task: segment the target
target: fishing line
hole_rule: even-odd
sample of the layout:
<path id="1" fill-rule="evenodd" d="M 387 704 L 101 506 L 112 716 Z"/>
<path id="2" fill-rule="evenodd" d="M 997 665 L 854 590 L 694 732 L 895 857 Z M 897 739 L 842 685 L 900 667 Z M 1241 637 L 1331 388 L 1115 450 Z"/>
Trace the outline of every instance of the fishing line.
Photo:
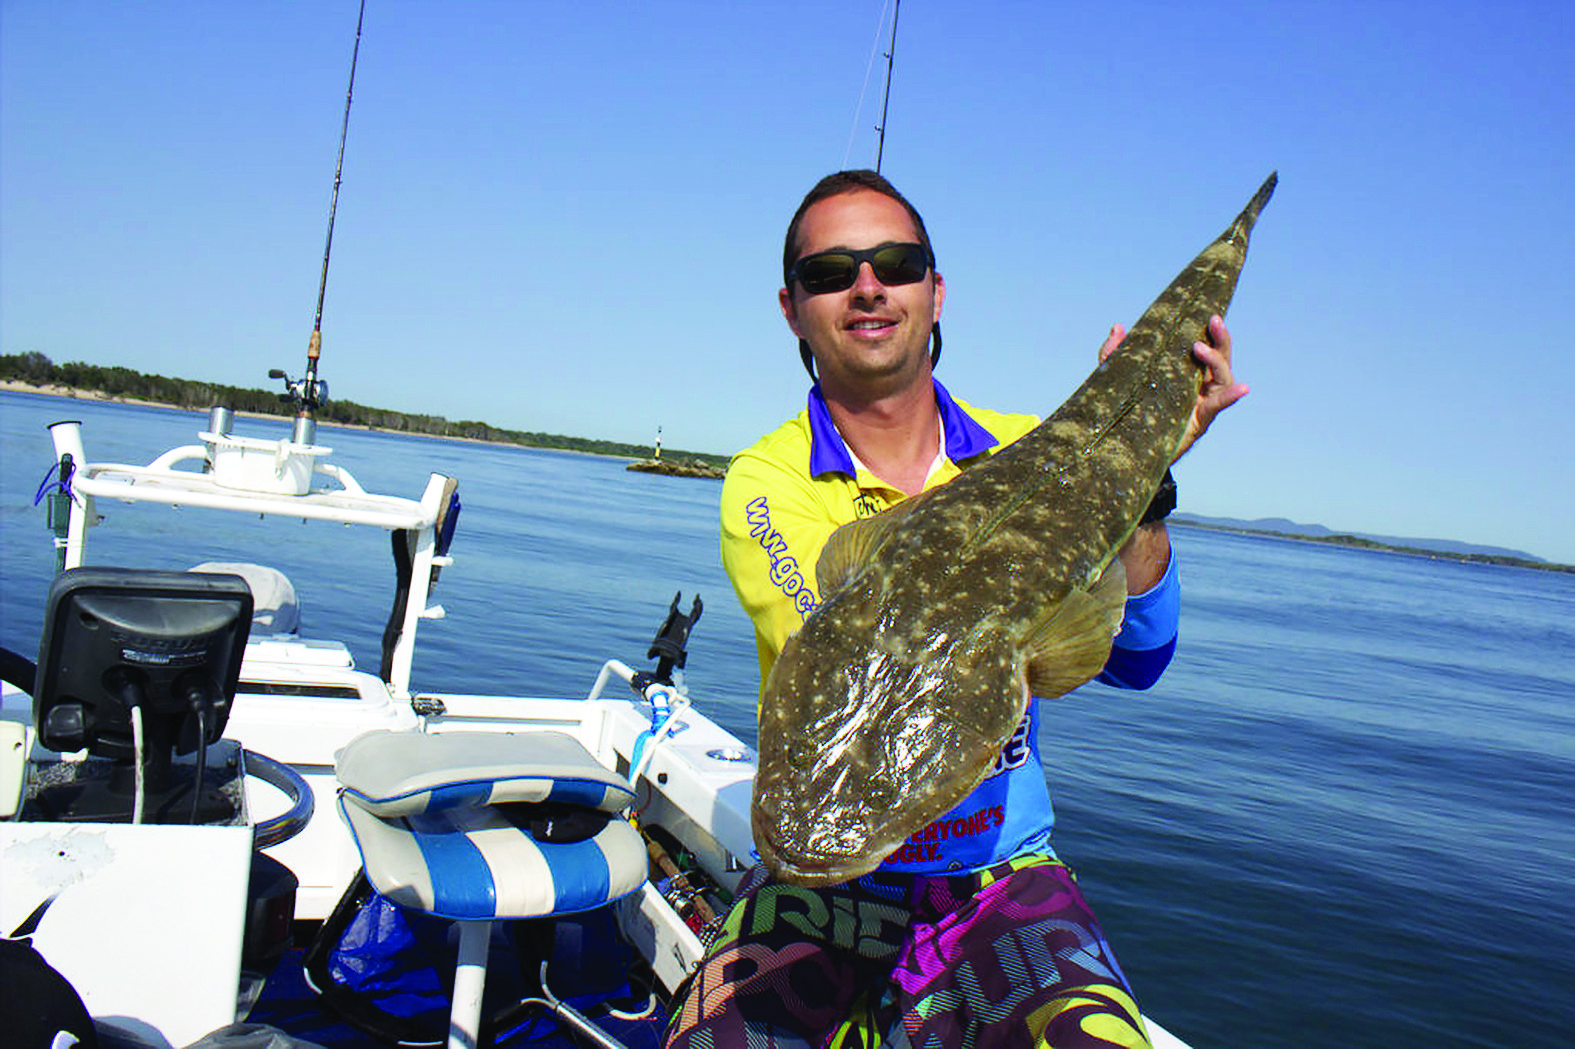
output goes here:
<path id="1" fill-rule="evenodd" d="M 858 124 L 873 67 L 874 58 L 879 51 L 879 40 L 885 21 L 887 3 L 883 0 L 875 31 L 865 77 L 853 118 L 841 168 L 847 169 L 853 143 L 858 131 Z"/>

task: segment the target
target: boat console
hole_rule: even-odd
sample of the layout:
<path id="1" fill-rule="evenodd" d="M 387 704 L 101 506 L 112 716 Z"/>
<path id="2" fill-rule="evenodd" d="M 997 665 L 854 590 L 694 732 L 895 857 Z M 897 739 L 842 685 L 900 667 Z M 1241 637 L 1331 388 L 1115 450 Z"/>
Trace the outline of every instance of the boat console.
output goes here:
<path id="1" fill-rule="evenodd" d="M 212 770 L 223 778 L 210 785 L 206 759 L 208 748 L 222 737 L 236 688 L 252 614 L 252 595 L 245 581 L 234 575 L 145 571 L 117 568 L 80 568 L 58 576 L 49 592 L 33 701 L 34 721 L 41 746 L 56 752 L 86 752 L 98 760 L 57 763 L 51 776 L 37 787 L 22 817 L 60 821 L 225 823 L 244 822 L 244 807 L 233 772 L 238 762 Z M 174 764 L 176 754 L 196 754 L 195 766 Z"/>
<path id="2" fill-rule="evenodd" d="M 0 719 L 0 738 L 7 760 L 0 763 L 0 933 L 23 939 L 70 982 L 101 1026 L 153 1044 L 184 1044 L 233 1021 L 286 946 L 297 884 L 289 870 L 257 850 L 285 839 L 309 821 L 313 795 L 297 773 L 222 738 L 235 695 L 253 612 L 251 590 L 239 575 L 93 567 L 72 569 L 58 576 L 49 591 L 37 666 L 15 676 L 31 688 L 31 722 Z M 294 801 L 286 818 L 253 823 L 246 804 L 247 775 L 266 781 Z"/>

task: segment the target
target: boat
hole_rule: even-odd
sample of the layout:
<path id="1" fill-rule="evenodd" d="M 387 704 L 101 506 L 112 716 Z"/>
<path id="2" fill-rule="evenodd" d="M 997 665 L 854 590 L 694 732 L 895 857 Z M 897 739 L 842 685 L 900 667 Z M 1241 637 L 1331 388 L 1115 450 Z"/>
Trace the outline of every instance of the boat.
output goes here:
<path id="1" fill-rule="evenodd" d="M 216 408 L 196 443 L 169 449 L 143 466 L 90 460 L 78 422 L 51 425 L 56 464 L 60 575 L 52 588 L 36 677 L 7 681 L 0 707 L 0 932 L 25 938 L 73 986 L 101 1031 L 136 1044 L 183 1047 L 222 1031 L 282 1031 L 302 1019 L 311 1037 L 340 1023 L 358 1045 L 378 1026 L 357 1013 L 353 994 L 323 985 L 324 958 L 373 895 L 364 884 L 378 861 L 369 849 L 365 747 L 369 741 L 393 757 L 369 759 L 372 770 L 415 769 L 426 781 L 380 785 L 384 798 L 485 780 L 598 781 L 625 802 L 591 818 L 626 828 L 621 853 L 636 855 L 632 880 L 592 902 L 555 900 L 503 925 L 554 925 L 569 917 L 610 929 L 627 952 L 511 961 L 515 971 L 546 972 L 484 1022 L 477 990 L 454 1039 L 393 1030 L 392 1044 L 479 1044 L 507 1017 L 535 1040 L 549 1019 L 605 1046 L 655 1044 L 667 999 L 699 960 L 740 877 L 757 859 L 748 822 L 754 751 L 704 714 L 684 685 L 685 642 L 703 607 L 696 597 L 686 613 L 676 595 L 647 650 L 648 671 L 613 657 L 588 672 L 583 697 L 472 695 L 411 689 L 411 667 L 421 624 L 442 614 L 433 589 L 454 558 L 450 548 L 460 506 L 456 480 L 434 473 L 417 499 L 370 493 L 319 444 L 236 435 L 229 412 Z M 397 585 L 378 672 L 358 669 L 345 643 L 293 633 L 289 581 L 263 564 L 203 564 L 188 573 L 93 567 L 86 557 L 101 502 L 153 503 L 247 518 L 281 517 L 389 532 Z M 191 720 L 144 733 L 164 746 L 160 768 L 145 756 L 130 761 L 111 704 L 104 665 L 151 660 L 122 638 L 105 653 L 83 649 L 84 623 L 149 621 L 167 648 L 180 602 L 233 603 L 221 645 L 203 620 L 222 724 L 197 725 L 185 753 L 175 753 Z M 411 894 L 408 871 L 372 884 L 438 924 L 475 929 L 488 923 Z M 599 961 L 618 969 L 591 983 L 614 988 L 596 1015 L 557 996 L 554 981 L 582 986 Z M 128 763 L 169 784 L 125 786 Z M 237 784 L 240 798 L 231 810 L 209 797 Z M 1150 1020 L 1155 1046 L 1183 1045 Z M 82 728 L 98 719 L 103 740 Z"/>
<path id="2" fill-rule="evenodd" d="M 702 604 L 682 612 L 676 596 L 648 650 L 657 666 L 642 672 L 615 658 L 589 673 L 585 696 L 492 696 L 411 690 L 410 675 L 419 627 L 442 613 L 432 600 L 459 508 L 455 480 L 434 473 L 418 499 L 370 493 L 320 445 L 235 435 L 222 408 L 194 444 L 171 449 L 144 465 L 92 462 L 75 421 L 52 425 L 62 514 L 59 575 L 52 593 L 35 684 L 8 681 L 0 705 L 0 741 L 11 758 L 0 770 L 0 925 L 7 934 L 25 926 L 33 947 L 72 983 L 98 1024 L 153 1044 L 185 1045 L 241 1019 L 266 994 L 269 972 L 254 972 L 242 946 L 268 921 L 287 930 L 320 931 L 364 868 L 363 853 L 340 807 L 347 788 L 335 764 L 362 737 L 487 745 L 502 740 L 518 754 L 518 768 L 489 773 L 500 779 L 527 774 L 539 742 L 549 765 L 562 768 L 564 743 L 617 784 L 638 826 L 638 882 L 604 904 L 623 939 L 638 950 L 634 983 L 663 1000 L 703 954 L 709 923 L 753 858 L 748 815 L 753 752 L 694 707 L 683 684 L 684 642 Z M 130 632 L 138 615 L 166 631 L 183 599 L 177 573 L 91 567 L 86 558 L 100 503 L 112 500 L 381 529 L 395 536 L 397 588 L 378 673 L 358 669 L 344 643 L 290 632 L 290 603 L 253 596 L 291 594 L 293 586 L 265 565 L 201 565 L 191 575 L 198 605 L 244 597 L 212 677 L 232 692 L 214 702 L 221 725 L 197 730 L 206 743 L 175 755 L 181 725 L 159 729 L 154 683 L 140 705 L 151 713 L 143 756 L 128 762 L 114 704 L 97 659 L 122 668 L 141 659 L 123 637 L 109 654 L 85 652 L 72 630 L 91 619 Z M 129 791 L 104 785 L 131 765 L 151 767 L 160 739 L 168 801 L 147 783 Z M 209 812 L 211 784 L 224 773 L 243 788 L 234 812 Z M 253 853 L 274 863 L 291 888 L 260 897 Z M 148 957 L 150 945 L 173 939 L 168 956 Z M 146 813 L 131 811 L 144 794 Z M 452 749 L 437 752 L 463 765 Z"/>

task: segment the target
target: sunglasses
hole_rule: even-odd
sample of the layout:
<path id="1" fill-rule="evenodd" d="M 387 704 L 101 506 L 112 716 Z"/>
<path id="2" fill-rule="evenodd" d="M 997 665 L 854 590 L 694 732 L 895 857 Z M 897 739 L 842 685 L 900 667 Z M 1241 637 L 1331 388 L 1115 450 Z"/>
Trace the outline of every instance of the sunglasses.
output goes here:
<path id="1" fill-rule="evenodd" d="M 807 295 L 815 295 L 843 291 L 854 285 L 863 262 L 870 263 L 875 276 L 882 284 L 890 286 L 911 284 L 922 280 L 931 267 L 931 258 L 923 245 L 916 243 L 896 243 L 865 250 L 837 249 L 804 256 L 794 263 L 787 276 L 789 285 L 796 280 Z"/>

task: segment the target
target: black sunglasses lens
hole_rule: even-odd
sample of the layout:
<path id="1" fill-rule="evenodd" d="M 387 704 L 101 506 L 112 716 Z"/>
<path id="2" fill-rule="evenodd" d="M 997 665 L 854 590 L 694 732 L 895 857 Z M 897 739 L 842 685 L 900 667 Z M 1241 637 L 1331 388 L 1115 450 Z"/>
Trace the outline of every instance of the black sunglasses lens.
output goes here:
<path id="1" fill-rule="evenodd" d="M 833 253 L 823 253 L 801 259 L 797 267 L 797 276 L 805 292 L 811 294 L 821 294 L 848 289 L 854 283 L 859 262 L 851 254 Z"/>
<path id="2" fill-rule="evenodd" d="M 910 284 L 922 280 L 929 268 L 927 253 L 920 244 L 891 244 L 867 251 L 832 251 L 804 257 L 794 266 L 794 275 L 807 294 L 822 294 L 846 290 L 856 282 L 859 268 L 866 261 L 870 262 L 876 278 L 887 286 Z"/>
<path id="3" fill-rule="evenodd" d="M 876 249 L 871 260 L 873 270 L 877 278 L 885 285 L 901 285 L 914 283 L 922 280 L 928 268 L 926 256 L 918 245 L 891 245 Z"/>

